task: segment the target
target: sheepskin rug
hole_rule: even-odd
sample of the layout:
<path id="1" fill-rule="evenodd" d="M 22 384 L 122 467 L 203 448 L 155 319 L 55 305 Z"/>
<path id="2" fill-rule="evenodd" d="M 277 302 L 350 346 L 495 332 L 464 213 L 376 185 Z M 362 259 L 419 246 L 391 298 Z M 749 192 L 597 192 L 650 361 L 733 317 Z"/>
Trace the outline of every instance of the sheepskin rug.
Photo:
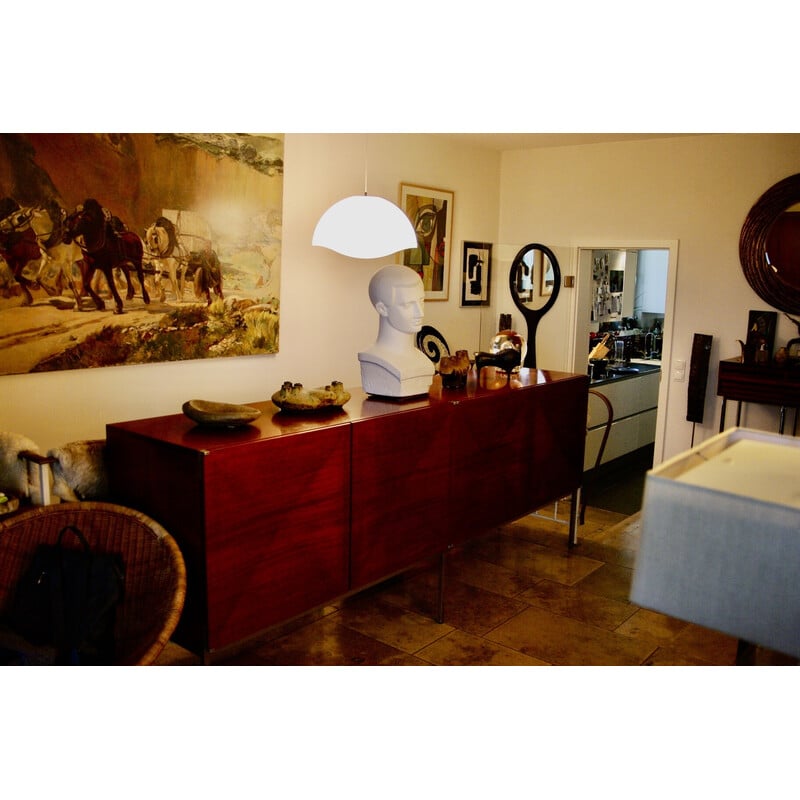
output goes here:
<path id="1" fill-rule="evenodd" d="M 108 484 L 105 460 L 105 440 L 83 440 L 69 443 L 57 448 L 51 449 L 47 454 L 56 460 L 52 465 L 53 483 L 52 494 L 66 501 L 94 500 L 98 501 L 108 499 Z"/>
<path id="2" fill-rule="evenodd" d="M 38 445 L 29 438 L 19 434 L 6 432 L 0 432 L 0 489 L 26 497 L 30 496 L 32 488 L 32 483 L 29 478 L 27 462 L 18 458 L 21 451 L 30 451 L 41 455 Z"/>

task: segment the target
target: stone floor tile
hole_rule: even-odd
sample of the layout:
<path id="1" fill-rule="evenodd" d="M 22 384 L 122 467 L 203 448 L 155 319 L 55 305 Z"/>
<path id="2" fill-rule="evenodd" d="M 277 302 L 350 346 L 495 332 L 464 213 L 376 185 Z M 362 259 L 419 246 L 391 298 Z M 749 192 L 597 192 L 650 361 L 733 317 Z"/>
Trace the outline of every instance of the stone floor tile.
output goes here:
<path id="1" fill-rule="evenodd" d="M 476 541 L 470 552 L 473 556 L 486 560 L 522 574 L 556 581 L 568 585 L 572 585 L 586 578 L 586 576 L 603 566 L 602 562 L 577 555 L 564 548 L 550 548 L 503 534 Z"/>
<path id="2" fill-rule="evenodd" d="M 356 596 L 343 603 L 341 609 L 331 617 L 339 624 L 404 652 L 412 654 L 453 630 L 451 625 L 438 623 L 430 617 L 419 614 L 369 596 Z"/>
<path id="3" fill-rule="evenodd" d="M 233 657 L 213 662 L 222 665 L 329 666 L 342 665 L 346 666 L 363 665 L 375 666 L 420 663 L 409 654 L 341 624 L 330 616 Z"/>
<path id="4" fill-rule="evenodd" d="M 512 598 L 534 585 L 542 579 L 529 575 L 524 575 L 497 564 L 460 553 L 448 559 L 446 569 L 446 583 L 454 579 L 486 591 Z"/>
<path id="5" fill-rule="evenodd" d="M 518 651 L 490 641 L 485 638 L 473 635 L 460 630 L 455 630 L 417 653 L 417 657 L 438 666 L 546 666 L 547 662 L 525 655 Z"/>
<path id="6" fill-rule="evenodd" d="M 518 596 L 529 604 L 552 613 L 565 616 L 609 630 L 614 630 L 637 612 L 637 607 L 627 603 L 582 591 L 577 587 L 564 585 L 550 581 L 541 581 Z"/>
<path id="7" fill-rule="evenodd" d="M 614 666 L 639 665 L 653 653 L 655 646 L 651 643 L 631 638 L 540 609 L 531 607 L 489 633 L 485 638 L 519 651 L 529 656 L 562 666 Z"/>
<path id="8" fill-rule="evenodd" d="M 695 624 L 687 624 L 685 628 L 674 637 L 673 645 L 689 656 L 695 657 L 716 665 L 731 665 L 735 664 L 738 642 L 736 638 L 727 635 Z"/>
<path id="9" fill-rule="evenodd" d="M 633 569 L 613 564 L 606 564 L 599 562 L 601 566 L 576 583 L 581 590 L 623 602 L 628 602 L 633 574 Z"/>
<path id="10" fill-rule="evenodd" d="M 617 628 L 615 632 L 628 636 L 645 639 L 661 645 L 670 645 L 681 631 L 685 630 L 689 623 L 646 609 L 639 609 Z"/>

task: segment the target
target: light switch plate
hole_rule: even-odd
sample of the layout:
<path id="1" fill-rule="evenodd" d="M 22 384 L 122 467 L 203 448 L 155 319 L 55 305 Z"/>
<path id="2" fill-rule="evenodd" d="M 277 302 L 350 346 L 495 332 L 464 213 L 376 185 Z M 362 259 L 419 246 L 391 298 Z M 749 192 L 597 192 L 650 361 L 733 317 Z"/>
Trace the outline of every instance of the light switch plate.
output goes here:
<path id="1" fill-rule="evenodd" d="M 673 380 L 680 382 L 685 381 L 686 373 L 686 359 L 675 359 L 673 362 Z"/>

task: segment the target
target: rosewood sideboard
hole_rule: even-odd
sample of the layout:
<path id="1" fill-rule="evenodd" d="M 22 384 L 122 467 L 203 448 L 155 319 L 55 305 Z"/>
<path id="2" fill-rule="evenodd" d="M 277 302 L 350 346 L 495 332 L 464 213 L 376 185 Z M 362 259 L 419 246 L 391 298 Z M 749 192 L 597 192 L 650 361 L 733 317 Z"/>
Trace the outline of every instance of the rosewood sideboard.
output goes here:
<path id="1" fill-rule="evenodd" d="M 112 500 L 142 511 L 159 521 L 177 540 L 186 561 L 188 586 L 184 611 L 174 638 L 182 645 L 206 656 L 320 605 L 367 586 L 570 494 L 573 499 L 568 543 L 576 541 L 576 511 L 582 474 L 587 418 L 588 376 L 524 368 L 510 386 L 492 390 L 475 387 L 474 377 L 464 390 L 444 391 L 441 400 L 424 397 L 404 401 L 372 398 L 357 387 L 343 409 L 300 415 L 281 411 L 270 401 L 252 404 L 263 412 L 250 426 L 223 430 L 199 426 L 182 414 L 107 424 L 107 455 Z"/>

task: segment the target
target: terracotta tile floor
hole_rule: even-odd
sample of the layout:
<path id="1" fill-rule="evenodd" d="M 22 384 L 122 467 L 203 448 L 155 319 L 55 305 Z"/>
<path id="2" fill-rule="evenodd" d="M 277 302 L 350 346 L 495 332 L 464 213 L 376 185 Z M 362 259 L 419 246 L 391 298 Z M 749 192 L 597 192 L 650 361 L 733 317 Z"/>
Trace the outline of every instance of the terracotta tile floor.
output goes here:
<path id="1" fill-rule="evenodd" d="M 570 552 L 566 546 L 568 503 L 558 505 L 559 522 L 552 518 L 553 507 L 541 510 L 551 518 L 532 515 L 496 529 L 479 539 L 453 551 L 448 558 L 444 623 L 434 622 L 439 564 L 434 561 L 261 635 L 243 648 L 214 654 L 214 665 L 430 665 L 602 666 L 645 665 L 734 665 L 737 643 L 734 638 L 638 607 L 627 601 L 640 529 L 623 514 L 589 507 L 579 533 L 579 546 Z M 170 642 L 157 663 L 164 665 L 197 665 L 201 659 Z M 796 664 L 779 654 L 758 649 L 756 664 Z"/>

